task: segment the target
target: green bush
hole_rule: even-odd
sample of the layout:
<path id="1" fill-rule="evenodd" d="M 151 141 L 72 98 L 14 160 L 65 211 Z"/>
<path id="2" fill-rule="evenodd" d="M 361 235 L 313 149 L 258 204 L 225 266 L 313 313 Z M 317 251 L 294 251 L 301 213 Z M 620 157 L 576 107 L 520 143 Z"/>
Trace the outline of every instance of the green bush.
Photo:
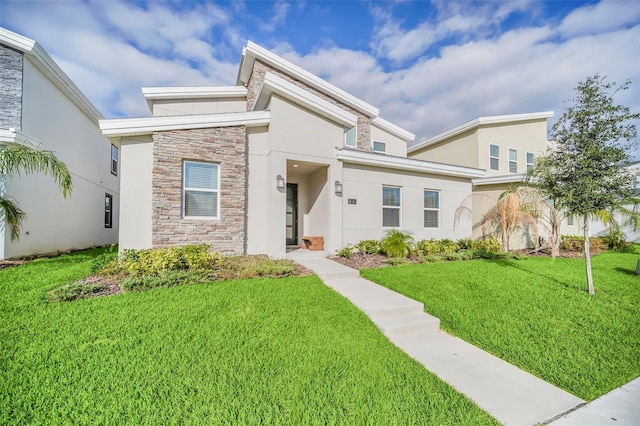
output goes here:
<path id="1" fill-rule="evenodd" d="M 475 258 L 476 258 L 475 252 L 472 250 L 464 249 L 466 250 L 460 250 L 456 253 L 455 254 L 459 259 L 460 260 L 471 260 Z"/>
<path id="2" fill-rule="evenodd" d="M 434 238 L 429 240 L 422 240 L 417 243 L 417 249 L 418 253 L 422 256 L 427 256 L 436 254 L 440 252 L 440 248 L 438 243 Z"/>
<path id="3" fill-rule="evenodd" d="M 137 291 L 142 291 L 160 287 L 169 287 L 188 284 L 196 284 L 213 281 L 215 278 L 202 271 L 164 271 L 157 275 L 133 276 L 125 278 L 121 283 L 123 289 L 130 292 Z"/>
<path id="4" fill-rule="evenodd" d="M 449 254 L 456 253 L 460 248 L 457 243 L 450 239 L 442 239 L 438 241 L 438 245 L 440 249 L 440 252 L 443 253 Z"/>
<path id="5" fill-rule="evenodd" d="M 381 249 L 388 257 L 393 258 L 409 257 L 414 250 L 415 244 L 414 240 L 410 233 L 401 231 L 396 229 L 393 229 L 388 231 L 380 243 Z"/>
<path id="6" fill-rule="evenodd" d="M 353 252 L 353 248 L 349 245 L 346 246 L 338 251 L 339 256 L 345 258 L 351 258 L 352 252 Z"/>
<path id="7" fill-rule="evenodd" d="M 473 240 L 467 238 L 465 239 L 461 239 L 457 241 L 457 245 L 459 246 L 460 250 L 471 250 L 473 249 L 472 244 L 473 246 Z"/>
<path id="8" fill-rule="evenodd" d="M 359 251 L 364 254 L 378 254 L 381 250 L 380 245 L 380 241 L 376 240 L 362 240 L 355 245 L 355 248 Z"/>
<path id="9" fill-rule="evenodd" d="M 111 266 L 113 264 L 117 263 L 118 255 L 117 253 L 106 252 L 99 255 L 92 260 L 91 267 L 91 272 L 96 275 L 106 268 Z"/>
<path id="10" fill-rule="evenodd" d="M 408 259 L 405 257 L 390 257 L 388 258 L 383 260 L 383 263 L 388 264 L 394 266 L 408 264 Z"/>
<path id="11" fill-rule="evenodd" d="M 443 255 L 439 254 L 433 254 L 431 255 L 426 255 L 421 257 L 421 262 L 424 263 L 433 263 L 445 261 Z"/>
<path id="12" fill-rule="evenodd" d="M 53 290 L 48 293 L 48 298 L 50 302 L 71 301 L 86 297 L 95 293 L 105 290 L 105 286 L 99 283 L 93 283 L 84 279 L 63 286 Z"/>
<path id="13" fill-rule="evenodd" d="M 574 252 L 584 252 L 584 236 L 576 236 L 564 235 L 561 236 L 560 249 L 561 251 Z M 605 250 L 607 246 L 601 238 L 597 237 L 589 237 L 590 246 L 591 250 L 596 251 L 600 251 Z"/>
<path id="14" fill-rule="evenodd" d="M 209 253 L 209 246 L 203 244 L 169 248 L 134 250 L 124 250 L 120 257 L 120 261 L 124 269 L 130 274 L 134 276 L 139 276 L 158 275 L 165 271 L 194 270 L 211 270 L 220 260 L 220 255 L 217 253 Z"/>
<path id="15" fill-rule="evenodd" d="M 470 241 L 470 249 L 476 251 L 484 251 L 489 252 L 498 253 L 502 252 L 502 244 L 500 240 L 496 236 L 492 236 L 483 240 L 478 240 Z"/>
<path id="16" fill-rule="evenodd" d="M 608 234 L 601 236 L 600 238 L 605 245 L 611 250 L 623 250 L 629 245 L 626 241 L 626 236 L 624 232 L 618 228 L 608 230 Z"/>

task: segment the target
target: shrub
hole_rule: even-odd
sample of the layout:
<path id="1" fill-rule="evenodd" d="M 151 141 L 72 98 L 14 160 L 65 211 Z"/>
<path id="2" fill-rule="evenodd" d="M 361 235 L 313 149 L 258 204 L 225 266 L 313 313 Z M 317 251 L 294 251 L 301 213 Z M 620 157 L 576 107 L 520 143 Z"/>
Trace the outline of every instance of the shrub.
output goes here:
<path id="1" fill-rule="evenodd" d="M 393 229 L 388 231 L 380 243 L 381 249 L 387 256 L 392 258 L 409 257 L 414 250 L 415 244 L 414 240 L 410 233 L 401 231 L 396 229 Z"/>
<path id="2" fill-rule="evenodd" d="M 362 240 L 355 245 L 355 248 L 359 251 L 364 254 L 375 254 L 379 253 L 381 249 L 380 246 L 380 241 L 376 240 Z"/>
<path id="3" fill-rule="evenodd" d="M 427 256 L 436 254 L 440 252 L 440 248 L 436 240 L 431 239 L 429 240 L 422 240 L 417 243 L 417 249 L 418 253 L 422 256 Z"/>
<path id="4" fill-rule="evenodd" d="M 622 250 L 627 247 L 626 236 L 624 232 L 618 228 L 608 230 L 608 234 L 601 236 L 600 238 L 607 247 L 612 250 Z"/>
<path id="5" fill-rule="evenodd" d="M 215 277 L 208 275 L 204 272 L 200 271 L 166 271 L 162 272 L 158 275 L 136 276 L 126 278 L 120 283 L 125 291 L 142 291 L 160 287 L 169 287 L 188 284 L 197 284 L 212 281 Z"/>
<path id="6" fill-rule="evenodd" d="M 338 253 L 340 257 L 347 258 L 347 259 L 351 257 L 353 249 L 352 248 L 350 245 L 347 245 L 347 246 L 339 250 Z"/>
<path id="7" fill-rule="evenodd" d="M 48 293 L 48 298 L 50 302 L 71 301 L 86 297 L 104 290 L 106 287 L 99 283 L 93 283 L 84 279 L 63 286 L 53 290 Z"/>
<path id="8" fill-rule="evenodd" d="M 383 260 L 383 263 L 388 264 L 394 266 L 407 264 L 409 260 L 405 257 L 390 257 L 388 258 Z"/>
<path id="9" fill-rule="evenodd" d="M 472 246 L 474 241 L 468 238 L 466 239 L 461 239 L 457 241 L 457 245 L 459 246 L 460 250 L 473 250 L 473 248 Z"/>
<path id="10" fill-rule="evenodd" d="M 470 242 L 470 249 L 476 251 L 483 251 L 495 253 L 499 253 L 502 252 L 502 244 L 500 240 L 496 236 L 492 236 L 483 240 L 476 240 Z"/>
<path id="11" fill-rule="evenodd" d="M 248 258 L 242 263 L 243 267 L 237 277 L 238 278 L 274 277 L 272 278 L 292 276 L 297 273 L 297 266 L 293 261 L 286 259 L 281 259 L 277 260 L 271 259 L 265 256 L 253 256 Z"/>
<path id="12" fill-rule="evenodd" d="M 99 273 L 108 267 L 111 268 L 113 264 L 117 263 L 118 255 L 117 253 L 106 252 L 101 254 L 92 260 L 91 267 L 91 271 L 94 275 Z"/>
<path id="13" fill-rule="evenodd" d="M 474 251 L 465 249 L 466 250 L 460 250 L 456 253 L 455 253 L 459 259 L 460 260 L 471 260 L 475 258 L 476 258 L 475 252 Z"/>
<path id="14" fill-rule="evenodd" d="M 181 247 L 177 247 L 157 249 L 129 250 L 124 250 L 120 257 L 120 261 L 123 267 L 126 271 L 134 276 L 139 276 L 158 275 L 163 272 L 168 271 L 191 270 L 206 270 L 213 269 L 216 263 L 220 262 L 220 255 L 217 253 L 209 253 L 209 246 L 204 245 L 190 245 Z"/>
<path id="15" fill-rule="evenodd" d="M 449 254 L 456 253 L 459 249 L 460 248 L 457 243 L 450 239 L 442 239 L 437 242 L 441 253 L 445 253 Z"/>
<path id="16" fill-rule="evenodd" d="M 573 252 L 577 252 L 584 253 L 584 236 L 575 236 L 563 235 L 561 238 L 560 249 L 562 251 Z M 598 251 L 606 250 L 606 246 L 602 239 L 597 237 L 590 237 L 589 241 L 590 243 L 591 250 Z"/>
<path id="17" fill-rule="evenodd" d="M 430 255 L 426 255 L 421 257 L 421 262 L 424 263 L 432 263 L 445 261 L 442 255 L 434 254 Z"/>

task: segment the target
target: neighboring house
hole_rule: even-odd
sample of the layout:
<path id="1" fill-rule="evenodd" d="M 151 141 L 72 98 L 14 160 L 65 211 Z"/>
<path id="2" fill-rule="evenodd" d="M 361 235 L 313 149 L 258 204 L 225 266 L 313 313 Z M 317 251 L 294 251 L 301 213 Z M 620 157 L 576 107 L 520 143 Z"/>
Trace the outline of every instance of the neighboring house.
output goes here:
<path id="1" fill-rule="evenodd" d="M 285 256 L 288 246 L 300 246 L 314 237 L 322 237 L 325 251 L 334 251 L 364 239 L 380 239 L 388 229 L 399 228 L 412 233 L 415 238 L 465 238 L 471 233 L 471 221 L 454 222 L 454 211 L 472 191 L 472 180 L 486 176 L 481 164 L 450 164 L 407 157 L 407 143 L 415 139 L 413 134 L 379 117 L 378 109 L 250 41 L 243 50 L 236 86 L 144 88 L 143 92 L 153 117 L 100 120 L 103 133 L 122 147 L 120 248 L 143 248 L 206 243 L 222 253 L 264 253 L 277 257 Z"/>
<path id="2" fill-rule="evenodd" d="M 58 158 L 66 164 L 72 175 L 73 191 L 66 200 L 52 178 L 37 174 L 6 179 L 0 175 L 0 191 L 17 200 L 20 206 L 27 214 L 19 240 L 11 241 L 11 230 L 5 225 L 3 213 L 0 213 L 0 259 L 11 258 L 112 244 L 118 241 L 119 177 L 119 147 L 101 134 L 97 121 L 103 118 L 100 113 L 43 49 L 38 43 L 0 27 L 0 84 L 2 88 L 0 95 L 0 149 L 9 144 L 25 144 L 53 151 Z"/>
<path id="3" fill-rule="evenodd" d="M 532 168 L 536 158 L 545 155 L 550 146 L 547 137 L 547 119 L 553 116 L 553 112 L 544 112 L 486 117 L 480 117 L 439 134 L 423 141 L 410 144 L 408 150 L 408 157 L 416 159 L 452 163 L 486 170 L 486 176 L 473 179 L 473 197 L 465 203 L 472 204 L 472 223 L 477 224 L 500 196 L 505 191 L 511 187 L 522 183 L 527 172 Z M 532 245 L 531 235 L 525 230 L 519 230 L 517 235 L 512 235 L 511 248 L 519 248 Z M 579 224 L 570 217 L 563 219 L 561 229 L 562 234 L 575 234 L 580 232 Z"/>

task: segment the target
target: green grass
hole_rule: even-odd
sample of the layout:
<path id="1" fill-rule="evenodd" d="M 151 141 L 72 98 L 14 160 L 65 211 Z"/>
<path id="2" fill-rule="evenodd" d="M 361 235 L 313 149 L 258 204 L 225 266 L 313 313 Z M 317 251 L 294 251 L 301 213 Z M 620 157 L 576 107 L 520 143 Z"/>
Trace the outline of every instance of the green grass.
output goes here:
<path id="1" fill-rule="evenodd" d="M 583 259 L 530 258 L 523 260 L 480 260 L 384 268 L 360 271 L 363 276 L 423 303 L 427 312 L 441 318 L 442 328 L 586 400 L 591 400 L 631 380 L 640 375 L 640 277 L 635 276 L 635 268 L 640 252 L 637 245 L 634 253 L 604 253 L 592 259 L 596 296 L 587 295 Z"/>
<path id="2" fill-rule="evenodd" d="M 89 251 L 33 262 L 0 272 L 0 424 L 363 424 L 496 425 L 496 421 L 388 342 L 361 312 L 314 277 L 242 280 L 167 288 L 71 302 L 47 303 L 46 292 L 90 274 L 91 259 L 100 252 Z"/>

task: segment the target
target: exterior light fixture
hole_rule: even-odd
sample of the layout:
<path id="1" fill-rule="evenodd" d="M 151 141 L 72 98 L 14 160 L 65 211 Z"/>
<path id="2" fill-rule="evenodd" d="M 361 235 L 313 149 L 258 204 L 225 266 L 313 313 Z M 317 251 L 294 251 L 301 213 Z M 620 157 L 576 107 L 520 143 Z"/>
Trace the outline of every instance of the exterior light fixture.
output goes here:
<path id="1" fill-rule="evenodd" d="M 285 187 L 285 179 L 281 176 L 283 175 L 278 175 L 276 179 L 277 183 L 277 189 L 284 189 Z"/>
<path id="2" fill-rule="evenodd" d="M 339 181 L 335 181 L 335 194 L 339 196 L 341 196 L 343 192 L 343 184 Z"/>

